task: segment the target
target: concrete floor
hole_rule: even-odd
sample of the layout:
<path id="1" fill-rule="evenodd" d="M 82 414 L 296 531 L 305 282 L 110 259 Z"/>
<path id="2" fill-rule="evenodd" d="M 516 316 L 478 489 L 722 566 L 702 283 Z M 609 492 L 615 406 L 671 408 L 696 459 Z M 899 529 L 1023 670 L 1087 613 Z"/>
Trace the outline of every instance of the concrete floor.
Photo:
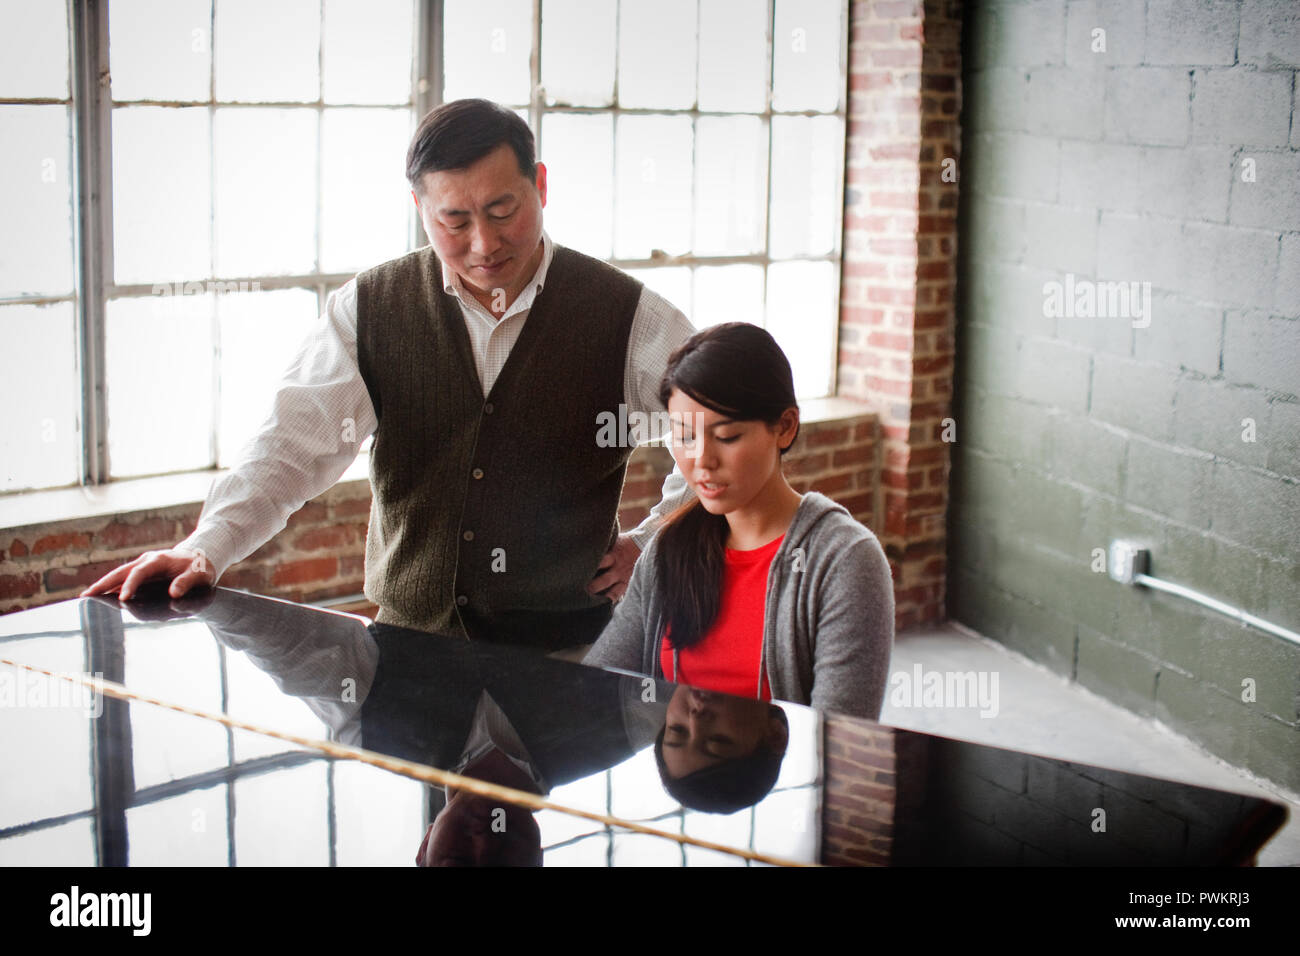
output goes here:
<path id="1" fill-rule="evenodd" d="M 1263 848 L 1257 860 L 1260 866 L 1300 866 L 1300 795 L 1289 793 L 1221 760 L 1155 720 L 1139 717 L 1002 646 L 952 622 L 936 629 L 907 632 L 896 639 L 889 672 L 911 671 L 918 662 L 924 670 L 998 673 L 998 716 L 982 719 L 978 708 L 899 707 L 891 703 L 888 691 L 880 722 L 894 726 L 1156 777 L 1178 780 L 1224 790 L 1255 794 L 1288 804 L 1290 815 L 1287 825 Z"/>

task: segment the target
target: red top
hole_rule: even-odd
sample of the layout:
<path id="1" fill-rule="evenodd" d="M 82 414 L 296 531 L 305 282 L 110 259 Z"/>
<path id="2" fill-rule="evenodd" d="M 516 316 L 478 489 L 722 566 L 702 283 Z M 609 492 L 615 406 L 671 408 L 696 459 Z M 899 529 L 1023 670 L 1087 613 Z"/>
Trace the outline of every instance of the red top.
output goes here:
<path id="1" fill-rule="evenodd" d="M 666 679 L 700 688 L 754 698 L 761 663 L 767 582 L 770 565 L 783 540 L 784 535 L 755 550 L 726 549 L 719 612 L 715 622 L 700 642 L 678 653 L 680 674 L 673 673 L 673 650 L 667 639 L 667 628 L 661 646 L 661 667 Z M 765 671 L 762 676 L 761 699 L 771 700 L 770 690 Z"/>

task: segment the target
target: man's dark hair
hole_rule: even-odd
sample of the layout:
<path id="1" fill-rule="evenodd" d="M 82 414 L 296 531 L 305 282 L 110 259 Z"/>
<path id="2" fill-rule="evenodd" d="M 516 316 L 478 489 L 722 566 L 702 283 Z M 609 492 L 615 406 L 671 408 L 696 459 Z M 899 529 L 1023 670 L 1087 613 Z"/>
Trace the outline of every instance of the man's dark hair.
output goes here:
<path id="1" fill-rule="evenodd" d="M 509 145 L 517 159 L 520 173 L 531 181 L 536 179 L 535 141 L 527 123 L 514 111 L 484 99 L 460 99 L 436 107 L 423 118 L 413 137 L 407 156 L 406 175 L 413 189 L 418 190 L 423 176 L 429 172 L 465 169 L 504 143 Z"/>

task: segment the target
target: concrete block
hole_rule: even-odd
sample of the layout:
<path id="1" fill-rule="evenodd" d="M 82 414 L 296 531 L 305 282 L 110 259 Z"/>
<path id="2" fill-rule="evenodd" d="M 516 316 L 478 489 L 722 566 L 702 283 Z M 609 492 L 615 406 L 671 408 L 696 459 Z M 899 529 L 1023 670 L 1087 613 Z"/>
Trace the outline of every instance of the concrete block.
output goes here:
<path id="1" fill-rule="evenodd" d="M 1154 65 L 1231 65 L 1235 60 L 1238 25 L 1239 0 L 1147 0 L 1145 62 Z"/>
<path id="2" fill-rule="evenodd" d="M 991 261 L 972 262 L 958 281 L 962 305 L 959 313 L 965 320 L 993 326 L 1024 336 L 1032 335 L 1049 336 L 1054 335 L 1057 319 L 1044 315 L 1043 283 L 1056 277 L 1054 273 L 1028 269 L 1022 266 Z"/>
<path id="3" fill-rule="evenodd" d="M 1205 452 L 1183 451 L 1135 437 L 1129 442 L 1124 497 L 1126 501 L 1193 527 L 1209 529 L 1210 513 L 1204 504 L 1209 488 L 1213 457 Z"/>
<path id="4" fill-rule="evenodd" d="M 1146 147 L 1142 149 L 1139 179 L 1141 209 L 1148 213 L 1177 219 L 1222 222 L 1227 220 L 1233 164 L 1233 149 L 1227 145 L 1202 147 Z"/>
<path id="5" fill-rule="evenodd" d="M 1173 368 L 1191 369 L 1211 376 L 1218 375 L 1222 348 L 1223 310 L 1199 304 L 1176 294 L 1153 291 L 1150 325 L 1133 330 L 1134 357 L 1141 361 L 1153 362 Z"/>
<path id="6" fill-rule="evenodd" d="M 1163 539 L 1152 550 L 1152 573 L 1161 578 L 1190 587 L 1229 603 L 1248 608 L 1260 607 L 1263 597 L 1260 573 L 1261 558 L 1255 549 L 1230 542 L 1210 532 L 1170 524 L 1165 527 Z M 1209 613 L 1187 602 L 1177 606 L 1177 598 L 1169 598 L 1183 613 L 1205 619 L 1192 627 L 1185 627 L 1186 621 L 1173 622 L 1168 630 L 1189 634 L 1198 633 L 1210 623 Z M 1174 657 L 1192 664 L 1184 669 L 1195 671 L 1194 658 L 1175 652 Z"/>
<path id="7" fill-rule="evenodd" d="M 1239 63 L 1255 66 L 1267 70 L 1300 69 L 1300 5 L 1286 0 L 1244 0 L 1241 11 L 1237 57 Z"/>
<path id="8" fill-rule="evenodd" d="M 1191 222 L 1184 224 L 1181 257 L 1184 273 L 1183 293 L 1211 302 L 1248 307 L 1265 307 L 1272 297 L 1271 285 L 1276 272 L 1279 250 L 1276 232 Z"/>
<path id="9" fill-rule="evenodd" d="M 1025 213 L 1027 234 L 1026 265 L 1042 269 L 1088 276 L 1096 272 L 1098 212 L 1090 208 L 1079 208 L 1043 203 L 1027 203 Z"/>
<path id="10" fill-rule="evenodd" d="M 1248 749 L 1247 768 L 1276 781 L 1293 792 L 1300 791 L 1300 728 L 1294 723 L 1289 724 L 1257 714 L 1252 714 L 1253 719 L 1248 726 Z"/>
<path id="11" fill-rule="evenodd" d="M 1090 141 L 1102 138 L 1106 86 L 1104 72 L 1091 70 L 1084 71 L 1062 67 L 1038 67 L 1029 71 L 1027 88 L 1028 98 L 1027 130 L 1032 134 Z"/>
<path id="12" fill-rule="evenodd" d="M 1178 373 L 1162 366 L 1140 363 L 1100 353 L 1094 356 L 1090 413 L 1092 417 L 1154 439 L 1168 441 L 1172 436 L 1172 412 L 1178 377 Z"/>
<path id="13" fill-rule="evenodd" d="M 1101 784 L 1077 772 L 1073 765 L 1061 763 L 1043 758 L 1031 757 L 1027 764 L 1027 794 L 1033 800 L 1051 808 L 1065 817 L 1078 823 L 1091 824 L 1093 808 L 1101 806 Z"/>
<path id="14" fill-rule="evenodd" d="M 1075 634 L 1075 624 L 1064 617 L 1027 599 L 1009 594 L 1005 606 L 1007 616 L 1000 631 L 982 632 L 1063 676 L 1071 676 L 1073 669 Z"/>
<path id="15" fill-rule="evenodd" d="M 1231 180 L 1231 195 L 1228 221 L 1234 225 L 1253 227 L 1296 234 L 1300 232 L 1300 153 L 1289 150 L 1278 151 L 1243 149 L 1234 165 L 1234 173 Z M 1246 159 L 1254 160 L 1254 182 L 1242 182 L 1243 163 Z"/>
<path id="16" fill-rule="evenodd" d="M 1187 71 L 1175 68 L 1119 67 L 1109 71 L 1107 78 L 1104 126 L 1106 140 L 1146 145 L 1183 145 L 1187 142 L 1190 123 L 1191 80 Z"/>
<path id="17" fill-rule="evenodd" d="M 1225 143 L 1248 148 L 1286 146 L 1290 130 L 1292 73 L 1288 72 L 1260 72 L 1245 68 L 1214 70 L 1198 69 L 1194 71 L 1194 94 L 1192 104 L 1192 141 L 1199 143 Z"/>
<path id="18" fill-rule="evenodd" d="M 1183 285 L 1186 266 L 1182 253 L 1183 237 L 1181 224 L 1176 220 L 1150 216 L 1103 212 L 1098 227 L 1098 261 L 1096 278 L 1102 281 L 1151 282 L 1153 289 L 1179 289 Z"/>
<path id="19" fill-rule="evenodd" d="M 1125 463 L 1127 439 L 1122 431 L 1085 417 L 1063 415 L 1057 417 L 1051 430 L 1046 464 L 1049 474 L 1056 478 L 1084 485 L 1102 493 L 1117 495 L 1122 485 Z"/>
<path id="20" fill-rule="evenodd" d="M 991 3 L 983 7 L 974 15 L 970 49 L 971 69 L 979 70 L 994 66 L 1064 65 L 1065 15 L 1065 0 L 1042 0 L 1034 3 Z"/>
<path id="21" fill-rule="evenodd" d="M 981 392 L 971 406 L 971 411 L 958 422 L 958 441 L 1005 461 L 1035 465 L 1043 461 L 1051 442 L 1056 418 L 1049 409 L 1020 398 Z"/>
<path id="22" fill-rule="evenodd" d="M 1070 0 L 1067 10 L 1066 43 L 1066 65 L 1072 69 L 1101 69 L 1118 66 L 1134 66 L 1142 64 L 1145 35 L 1145 19 L 1143 6 L 1127 0 Z M 1094 51 L 1094 33 L 1096 29 L 1104 30 L 1105 51 Z"/>
<path id="23" fill-rule="evenodd" d="M 1225 317 L 1223 363 L 1224 377 L 1232 382 L 1277 391 L 1293 397 L 1300 397 L 1300 319 L 1286 318 L 1255 310 L 1247 311 L 1229 310 Z"/>
<path id="24" fill-rule="evenodd" d="M 1147 190 L 1143 186 L 1143 151 L 1141 147 L 1100 142 L 1065 141 L 1060 144 L 1059 194 L 1061 203 L 1068 206 L 1085 207 L 1132 213 L 1149 207 Z M 1151 209 L 1163 215 L 1171 214 L 1163 210 Z"/>
<path id="25" fill-rule="evenodd" d="M 1160 668 L 1159 663 L 1148 655 L 1141 654 L 1102 633 L 1084 625 L 1079 626 L 1077 667 L 1075 679 L 1079 684 L 1139 714 L 1149 714 L 1153 708 L 1157 674 Z"/>
<path id="26" fill-rule="evenodd" d="M 967 186 L 981 195 L 1047 202 L 1055 202 L 1058 188 L 1059 148 L 1055 139 L 1016 133 L 992 133 L 976 135 L 967 160 Z"/>
<path id="27" fill-rule="evenodd" d="M 1219 460 L 1213 470 L 1211 499 L 1212 527 L 1215 533 L 1231 541 L 1276 555 L 1290 555 L 1295 553 L 1295 542 L 1300 539 L 1300 487 L 1292 480 L 1273 476 Z"/>
<path id="28" fill-rule="evenodd" d="M 1243 625 L 1219 615 L 1208 628 L 1216 648 L 1205 648 L 1201 656 L 1204 662 L 1197 674 L 1209 683 L 1242 701 L 1245 707 L 1264 716 L 1295 724 L 1300 716 L 1300 648 L 1262 630 Z M 1245 700 L 1245 696 L 1253 696 L 1254 700 Z M 1246 610 L 1258 613 L 1253 607 Z"/>
<path id="29" fill-rule="evenodd" d="M 1018 474 L 1010 529 L 1024 541 L 1041 545 L 1060 554 L 1073 554 L 1078 552 L 1084 507 L 1082 492 L 1077 488 L 1022 468 Z M 1008 592 L 1038 603 L 1044 603 L 1036 593 L 1009 587 Z"/>
<path id="30" fill-rule="evenodd" d="M 1262 434 L 1256 433 L 1266 459 L 1264 464 L 1269 470 L 1300 481 L 1300 402 L 1279 400 L 1270 404 L 1268 419 Z"/>
<path id="31" fill-rule="evenodd" d="M 1256 388 L 1231 385 L 1221 380 L 1208 380 L 1186 376 L 1178 380 L 1173 415 L 1173 442 L 1183 447 L 1202 450 L 1241 464 L 1262 467 L 1266 464 L 1271 433 L 1268 425 L 1270 412 L 1267 394 Z M 1250 422 L 1254 423 L 1256 441 L 1252 442 L 1243 439 L 1249 436 Z"/>
<path id="32" fill-rule="evenodd" d="M 1277 275 L 1273 287 L 1272 309 L 1275 314 L 1300 319 L 1300 233 L 1292 233 L 1281 236 Z"/>
<path id="33" fill-rule="evenodd" d="M 969 74 L 963 87 L 962 124 L 969 134 L 997 131 L 1022 131 L 1026 129 L 1029 112 L 1028 73 L 1024 67 L 989 67 Z"/>
<path id="34" fill-rule="evenodd" d="M 971 260 L 1019 263 L 1023 261 L 1026 247 L 1025 232 L 1025 211 L 1023 202 L 988 198 L 973 203 L 966 225 L 968 229 L 967 250 Z"/>
<path id="35" fill-rule="evenodd" d="M 1018 375 L 1021 396 L 1031 401 L 1079 414 L 1086 413 L 1091 373 L 1091 354 L 1086 350 L 1055 339 L 1029 338 L 1021 342 L 1021 367 Z"/>
<path id="36" fill-rule="evenodd" d="M 1020 358 L 1017 337 L 1005 329 L 977 324 L 963 326 L 962 339 L 966 354 L 961 359 L 961 381 L 964 385 L 973 385 L 993 394 L 1019 395 Z"/>
<path id="37" fill-rule="evenodd" d="M 1240 702 L 1234 702 L 1196 678 L 1167 669 L 1161 673 L 1156 692 L 1156 716 L 1176 731 L 1195 739 L 1212 752 L 1232 763 L 1244 766 L 1249 758 L 1249 713 Z"/>

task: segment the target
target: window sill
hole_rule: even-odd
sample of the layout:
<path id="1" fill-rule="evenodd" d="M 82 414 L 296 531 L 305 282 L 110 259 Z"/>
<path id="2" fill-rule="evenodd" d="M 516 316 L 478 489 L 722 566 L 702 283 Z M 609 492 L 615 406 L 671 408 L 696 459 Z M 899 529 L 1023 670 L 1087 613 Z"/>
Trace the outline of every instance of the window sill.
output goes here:
<path id="1" fill-rule="evenodd" d="M 203 503 L 213 482 L 229 470 L 208 470 L 196 472 L 117 481 L 102 486 L 67 488 L 19 493 L 0 497 L 0 528 L 11 530 L 32 526 L 151 511 Z M 853 419 L 871 415 L 874 407 L 860 400 L 832 397 L 804 400 L 801 404 L 801 421 L 808 425 Z M 368 481 L 368 453 L 362 452 L 340 479 L 340 483 Z"/>
<path id="2" fill-rule="evenodd" d="M 228 469 L 211 469 L 203 471 L 116 481 L 103 486 L 67 488 L 19 493 L 0 497 L 0 528 L 11 529 L 62 522 L 159 510 L 172 507 L 203 504 L 213 481 L 228 473 Z M 338 482 L 368 481 L 368 453 L 362 452 Z"/>

